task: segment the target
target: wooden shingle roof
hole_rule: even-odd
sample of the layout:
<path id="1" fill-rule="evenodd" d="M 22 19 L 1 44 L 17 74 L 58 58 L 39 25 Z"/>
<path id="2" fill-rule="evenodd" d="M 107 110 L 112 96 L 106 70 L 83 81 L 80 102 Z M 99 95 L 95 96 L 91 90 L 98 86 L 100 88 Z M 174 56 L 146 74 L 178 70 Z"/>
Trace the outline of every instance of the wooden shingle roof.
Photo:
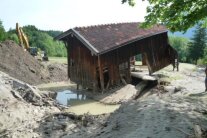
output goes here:
<path id="1" fill-rule="evenodd" d="M 160 25 L 156 25 L 149 29 L 145 29 L 138 27 L 140 23 L 136 22 L 132 22 L 134 23 L 126 23 L 110 24 L 93 26 L 85 27 L 78 27 L 71 29 L 56 37 L 55 39 L 62 40 L 63 40 L 69 35 L 74 35 L 95 54 L 102 54 L 107 52 L 118 48 L 125 45 L 141 39 L 162 33 L 167 32 L 167 30 L 164 26 Z"/>

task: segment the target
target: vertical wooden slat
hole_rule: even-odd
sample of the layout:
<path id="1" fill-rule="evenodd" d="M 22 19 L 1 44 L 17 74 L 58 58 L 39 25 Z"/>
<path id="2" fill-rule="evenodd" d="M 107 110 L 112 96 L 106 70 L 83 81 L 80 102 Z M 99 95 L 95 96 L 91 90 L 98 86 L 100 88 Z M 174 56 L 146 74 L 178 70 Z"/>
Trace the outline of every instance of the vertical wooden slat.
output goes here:
<path id="1" fill-rule="evenodd" d="M 144 54 L 140 54 L 142 55 L 142 65 L 147 65 L 146 62 L 146 56 Z"/>
<path id="2" fill-rule="evenodd" d="M 92 76 L 93 80 L 93 91 L 94 93 L 97 89 L 97 83 L 96 70 L 96 66 L 95 57 L 93 57 L 93 64 L 92 68 L 93 72 L 93 78 Z"/>
<path id="3" fill-rule="evenodd" d="M 127 79 L 127 83 L 130 83 L 131 81 L 131 76 L 130 63 L 130 59 L 129 57 L 128 64 L 128 72 Z"/>
<path id="4" fill-rule="evenodd" d="M 98 64 L 99 70 L 99 74 L 101 86 L 102 93 L 104 90 L 104 85 L 103 74 L 103 70 L 101 60 L 99 54 L 98 57 Z"/>

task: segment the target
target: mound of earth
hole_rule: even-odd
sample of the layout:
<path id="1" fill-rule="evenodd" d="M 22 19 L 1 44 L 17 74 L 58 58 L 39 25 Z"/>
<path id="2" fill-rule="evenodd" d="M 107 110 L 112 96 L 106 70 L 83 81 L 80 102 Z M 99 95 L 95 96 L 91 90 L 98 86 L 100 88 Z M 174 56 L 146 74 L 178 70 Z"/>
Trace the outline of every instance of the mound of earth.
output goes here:
<path id="1" fill-rule="evenodd" d="M 52 64 L 48 65 L 44 65 L 39 61 L 32 56 L 26 51 L 25 51 L 18 45 L 15 42 L 8 40 L 0 44 L 0 57 L 1 61 L 0 64 L 0 71 L 2 71 L 8 74 L 13 77 L 33 85 L 50 82 L 59 81 L 63 81 L 67 80 L 67 70 L 66 65 Z"/>
<path id="2" fill-rule="evenodd" d="M 54 63 L 53 64 L 49 64 L 48 63 L 47 68 L 49 72 L 49 77 L 51 82 L 56 82 L 68 80 L 67 70 L 67 66 L 66 64 Z"/>

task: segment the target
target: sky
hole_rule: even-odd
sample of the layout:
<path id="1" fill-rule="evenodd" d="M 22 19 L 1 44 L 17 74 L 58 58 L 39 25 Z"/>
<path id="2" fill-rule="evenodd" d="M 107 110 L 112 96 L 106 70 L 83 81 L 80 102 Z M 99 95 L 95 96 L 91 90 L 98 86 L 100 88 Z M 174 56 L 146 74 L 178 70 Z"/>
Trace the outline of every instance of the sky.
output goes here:
<path id="1" fill-rule="evenodd" d="M 71 28 L 79 26 L 88 26 L 93 25 L 113 23 L 128 22 L 140 22 L 144 21 L 144 17 L 146 14 L 146 8 L 149 2 L 145 1 L 137 0 L 135 7 L 131 7 L 127 4 L 121 4 L 121 0 L 0 0 L 0 19 L 3 23 L 4 28 L 8 31 L 10 28 L 14 29 L 17 21 L 21 26 L 30 25 L 35 25 L 38 29 L 45 30 L 56 30 L 65 31 Z"/>

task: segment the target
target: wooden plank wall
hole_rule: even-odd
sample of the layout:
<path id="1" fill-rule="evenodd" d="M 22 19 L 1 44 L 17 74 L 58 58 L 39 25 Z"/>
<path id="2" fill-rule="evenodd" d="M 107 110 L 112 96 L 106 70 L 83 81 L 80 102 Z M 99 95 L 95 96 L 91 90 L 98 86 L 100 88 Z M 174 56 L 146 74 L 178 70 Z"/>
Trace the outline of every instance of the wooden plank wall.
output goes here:
<path id="1" fill-rule="evenodd" d="M 97 85 L 96 72 L 96 68 L 97 64 L 96 57 L 91 55 L 91 53 L 79 40 L 74 37 L 71 37 L 68 42 L 68 46 L 70 47 L 68 53 L 68 58 L 70 62 L 69 66 L 68 67 L 70 79 L 74 82 L 81 85 L 86 88 L 93 88 L 96 83 Z"/>
<path id="2" fill-rule="evenodd" d="M 126 67 L 124 71 L 120 72 L 119 67 L 120 64 L 124 63 L 128 63 L 129 66 L 129 58 L 138 54 L 143 54 L 144 56 L 149 69 L 150 74 L 163 68 L 170 64 L 171 64 L 170 56 L 168 48 L 168 38 L 167 33 L 163 33 L 158 35 L 157 35 L 143 39 L 127 45 L 120 48 L 101 55 L 101 62 L 103 67 L 105 66 L 109 68 L 110 86 L 112 86 L 115 84 L 119 84 L 120 82 L 120 74 L 124 74 L 126 78 L 125 78 L 127 83 L 130 83 L 131 79 L 130 74 L 130 66 Z"/>
<path id="3" fill-rule="evenodd" d="M 167 47 L 168 41 L 167 33 L 161 34 L 146 38 L 129 44 L 117 49 L 98 56 L 92 55 L 90 51 L 75 37 L 71 37 L 67 39 L 68 44 L 68 54 L 69 66 L 68 71 L 69 69 L 69 75 L 70 79 L 78 84 L 81 84 L 83 87 L 95 89 L 105 89 L 121 83 L 121 76 L 124 76 L 127 83 L 130 83 L 131 79 L 130 74 L 130 57 L 134 56 L 138 54 L 142 54 L 146 57 L 146 62 L 149 68 L 149 72 L 152 73 L 170 64 L 169 51 Z M 104 71 L 108 70 L 109 78 L 109 82 L 104 82 Z"/>

